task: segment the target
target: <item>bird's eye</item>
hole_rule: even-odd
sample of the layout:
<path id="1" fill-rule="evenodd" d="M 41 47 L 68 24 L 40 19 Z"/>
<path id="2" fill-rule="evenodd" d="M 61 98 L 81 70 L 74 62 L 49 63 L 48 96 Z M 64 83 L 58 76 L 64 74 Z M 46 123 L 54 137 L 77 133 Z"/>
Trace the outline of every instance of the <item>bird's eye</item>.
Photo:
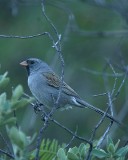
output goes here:
<path id="1" fill-rule="evenodd" d="M 36 62 L 34 61 L 30 61 L 30 64 L 34 64 Z"/>

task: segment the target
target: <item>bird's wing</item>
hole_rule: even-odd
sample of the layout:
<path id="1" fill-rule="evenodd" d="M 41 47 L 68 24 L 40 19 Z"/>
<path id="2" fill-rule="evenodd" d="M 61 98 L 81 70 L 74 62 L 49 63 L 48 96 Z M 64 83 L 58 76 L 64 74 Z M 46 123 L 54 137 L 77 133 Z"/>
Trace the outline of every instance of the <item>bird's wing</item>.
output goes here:
<path id="1" fill-rule="evenodd" d="M 61 85 L 61 81 L 59 77 L 53 72 L 47 73 L 49 72 L 45 72 L 44 74 L 43 72 L 43 77 L 44 75 L 47 81 L 48 85 L 54 87 L 59 90 L 59 89 Z M 63 92 L 68 95 L 72 96 L 80 98 L 79 97 L 79 95 L 68 85 L 64 82 L 63 81 L 62 88 L 62 92 Z"/>

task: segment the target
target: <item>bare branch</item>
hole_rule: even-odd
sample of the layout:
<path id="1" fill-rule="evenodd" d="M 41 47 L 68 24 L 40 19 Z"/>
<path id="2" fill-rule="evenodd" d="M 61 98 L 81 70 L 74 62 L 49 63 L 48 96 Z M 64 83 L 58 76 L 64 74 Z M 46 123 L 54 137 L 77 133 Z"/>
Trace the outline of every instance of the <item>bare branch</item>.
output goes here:
<path id="1" fill-rule="evenodd" d="M 3 136 L 1 132 L 0 131 L 0 136 L 5 144 L 7 148 L 8 152 L 4 151 L 5 150 L 0 149 L 0 152 L 8 156 L 9 157 L 14 159 L 14 155 L 12 153 L 10 149 L 10 147 L 8 143 Z"/>
<path id="2" fill-rule="evenodd" d="M 14 155 L 11 154 L 1 149 L 0 150 L 1 153 L 6 155 L 7 156 L 12 159 L 15 159 Z"/>
<path id="3" fill-rule="evenodd" d="M 62 128 L 70 134 L 79 140 L 83 141 L 89 144 L 90 145 L 92 145 L 91 142 L 82 137 L 79 136 L 75 133 L 63 125 L 59 123 L 59 122 L 54 119 L 50 118 L 51 122 L 52 121 L 58 126 Z"/>
<path id="4" fill-rule="evenodd" d="M 99 148 L 105 139 L 109 132 L 113 124 L 113 121 L 111 121 L 103 135 L 100 139 L 97 145 L 97 148 Z M 111 97 L 112 93 L 111 95 L 108 91 L 108 102 L 109 100 L 108 105 L 108 110 L 112 111 L 111 112 L 112 117 L 113 116 L 113 112 L 112 107 L 113 109 L 112 105 L 112 102 Z"/>
<path id="5" fill-rule="evenodd" d="M 12 38 L 25 39 L 34 38 L 39 37 L 44 35 L 48 35 L 49 37 L 49 33 L 48 32 L 45 32 L 41 33 L 33 35 L 24 36 L 16 35 L 0 35 L 0 38 Z"/>
<path id="6" fill-rule="evenodd" d="M 52 37 L 53 45 L 53 46 L 58 54 L 61 62 L 61 82 L 59 90 L 59 92 L 56 102 L 55 106 L 56 105 L 57 105 L 59 101 L 60 96 L 62 91 L 62 86 L 64 79 L 64 60 L 62 56 L 61 49 L 61 45 L 60 40 L 61 42 L 61 36 L 58 32 L 57 29 L 51 20 L 46 14 L 45 12 L 44 1 L 46 0 L 42 0 L 41 3 L 42 8 L 42 12 L 47 21 L 51 26 L 54 31 L 57 38 L 57 40 L 56 42 L 52 36 L 49 37 Z"/>

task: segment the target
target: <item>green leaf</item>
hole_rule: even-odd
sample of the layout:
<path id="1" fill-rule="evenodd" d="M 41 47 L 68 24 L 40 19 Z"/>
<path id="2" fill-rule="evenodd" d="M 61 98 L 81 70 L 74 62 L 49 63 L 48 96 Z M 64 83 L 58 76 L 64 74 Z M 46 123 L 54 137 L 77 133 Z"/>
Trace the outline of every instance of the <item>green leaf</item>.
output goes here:
<path id="1" fill-rule="evenodd" d="M 108 156 L 108 155 L 104 150 L 100 149 L 93 149 L 92 154 L 93 155 L 99 158 L 104 158 Z"/>
<path id="2" fill-rule="evenodd" d="M 74 153 L 70 152 L 67 153 L 68 160 L 80 160 L 78 156 Z"/>
<path id="3" fill-rule="evenodd" d="M 3 113 L 5 111 L 6 107 L 5 107 L 7 103 L 6 97 L 7 97 L 6 93 L 5 92 L 1 94 L 0 97 L 0 113 Z"/>
<path id="4" fill-rule="evenodd" d="M 13 101 L 12 99 L 11 108 L 13 109 L 17 109 L 21 108 L 25 106 L 31 102 L 31 99 L 21 98 L 23 99 Z"/>
<path id="5" fill-rule="evenodd" d="M 115 147 L 111 142 L 107 147 L 107 151 L 111 154 L 113 155 L 115 152 Z"/>
<path id="6" fill-rule="evenodd" d="M 79 150 L 76 146 L 72 148 L 69 148 L 67 155 L 69 160 L 79 160 L 79 158 L 77 154 L 79 153 Z"/>
<path id="7" fill-rule="evenodd" d="M 14 117 L 10 117 L 12 118 L 9 118 L 1 122 L 0 123 L 1 127 L 3 125 L 8 125 L 6 124 L 13 123 L 13 125 L 16 121 L 16 118 Z"/>
<path id="8" fill-rule="evenodd" d="M 5 92 L 1 94 L 0 97 L 0 114 L 2 115 L 6 115 L 10 113 L 11 111 L 11 105 L 9 100 L 7 100 L 7 96 Z"/>
<path id="9" fill-rule="evenodd" d="M 110 136 L 107 136 L 107 151 L 111 154 L 115 153 L 115 149 L 116 150 L 113 142 Z"/>
<path id="10" fill-rule="evenodd" d="M 119 139 L 115 145 L 115 151 L 116 151 L 119 145 L 120 141 Z"/>
<path id="11" fill-rule="evenodd" d="M 28 143 L 29 145 L 36 139 L 37 133 L 34 133 L 32 137 L 27 137 Z"/>
<path id="12" fill-rule="evenodd" d="M 20 101 L 14 101 L 11 105 L 12 110 L 13 109 L 17 109 L 21 107 L 21 105 Z"/>
<path id="13" fill-rule="evenodd" d="M 128 152 L 128 144 L 127 146 L 120 148 L 116 153 L 117 156 L 121 157 L 125 156 Z"/>
<path id="14" fill-rule="evenodd" d="M 57 156 L 58 160 L 67 160 L 67 157 L 63 148 L 60 148 L 57 153 Z"/>
<path id="15" fill-rule="evenodd" d="M 22 96 L 23 92 L 23 87 L 20 85 L 19 85 L 13 90 L 12 95 L 12 100 L 17 100 Z"/>
<path id="16" fill-rule="evenodd" d="M 6 101 L 6 93 L 5 92 L 1 94 L 0 97 L 0 107 L 5 105 Z"/>
<path id="17" fill-rule="evenodd" d="M 113 144 L 114 146 L 114 144 L 110 136 L 107 136 L 107 147 L 109 144 Z"/>
<path id="18" fill-rule="evenodd" d="M 126 160 L 125 157 L 119 157 L 117 158 L 115 159 L 117 160 Z M 113 160 L 115 160 L 114 158 Z"/>
<path id="19" fill-rule="evenodd" d="M 9 72 L 5 72 L 4 75 L 0 75 L 0 88 L 4 88 L 8 83 L 9 82 L 9 78 L 7 77 L 6 77 L 8 73 Z"/>
<path id="20" fill-rule="evenodd" d="M 79 153 L 79 149 L 75 146 L 76 147 L 71 148 L 70 147 L 68 152 L 72 153 L 77 154 Z"/>
<path id="21" fill-rule="evenodd" d="M 54 139 L 53 140 L 49 148 L 51 151 L 56 151 L 58 148 L 58 141 Z"/>
<path id="22" fill-rule="evenodd" d="M 56 140 L 51 141 L 48 139 L 43 139 L 41 143 L 40 153 L 39 157 L 40 155 L 40 160 L 48 159 L 49 160 L 55 159 L 57 153 L 59 148 L 61 147 L 58 145 L 58 141 Z M 36 152 L 36 151 L 35 149 L 31 155 L 31 159 L 34 159 Z"/>
<path id="23" fill-rule="evenodd" d="M 12 142 L 12 144 L 14 144 L 20 148 L 23 149 L 26 147 L 28 143 L 26 135 L 20 130 L 19 130 L 15 127 L 10 128 L 12 129 L 7 128 L 8 134 Z"/>
<path id="24" fill-rule="evenodd" d="M 84 143 L 81 143 L 79 147 L 79 153 L 86 145 Z"/>
<path id="25" fill-rule="evenodd" d="M 79 147 L 79 151 L 80 157 L 84 158 L 86 155 L 88 148 L 88 146 L 83 143 L 81 143 Z"/>

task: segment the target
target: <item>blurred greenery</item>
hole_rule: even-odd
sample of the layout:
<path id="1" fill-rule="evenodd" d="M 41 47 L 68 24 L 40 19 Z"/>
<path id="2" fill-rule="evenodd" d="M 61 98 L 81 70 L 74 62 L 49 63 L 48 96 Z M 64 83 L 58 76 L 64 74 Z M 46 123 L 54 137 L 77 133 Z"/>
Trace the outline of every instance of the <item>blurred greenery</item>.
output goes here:
<path id="1" fill-rule="evenodd" d="M 102 4 L 100 0 L 93 0 L 89 1 L 85 0 L 47 0 L 45 4 L 46 14 L 53 22 L 57 29 L 58 33 L 62 35 L 62 52 L 65 63 L 65 80 L 73 89 L 77 91 L 80 96 L 88 102 L 97 106 L 104 110 L 106 109 L 108 97 L 104 96 L 92 97 L 94 95 L 106 92 L 107 86 L 111 91 L 114 85 L 114 77 L 109 77 L 107 82 L 105 85 L 103 75 L 93 74 L 84 70 L 87 69 L 102 73 L 105 69 L 106 63 L 106 59 L 111 59 L 112 63 L 120 66 L 124 62 L 126 66 L 128 61 L 127 21 L 126 16 L 122 12 L 127 14 L 128 4 L 127 1 L 120 3 L 123 7 L 119 7 L 119 1 L 121 0 L 112 1 L 103 0 Z M 29 57 L 36 57 L 45 61 L 54 68 L 57 73 L 61 73 L 60 60 L 54 48 L 52 48 L 52 41 L 45 35 L 43 36 L 29 39 L 5 38 L 0 37 L 0 75 L 7 71 L 11 80 L 10 84 L 5 89 L 0 91 L 0 93 L 6 92 L 11 95 L 10 90 L 20 84 L 24 85 L 24 91 L 31 96 L 30 92 L 27 85 L 27 76 L 26 71 L 18 64 L 23 60 Z M 21 36 L 34 35 L 39 33 L 48 32 L 55 38 L 57 37 L 53 29 L 42 14 L 41 3 L 39 0 L 0 0 L 0 35 L 17 35 Z M 93 111 L 74 108 L 74 109 L 61 112 L 59 111 L 54 115 L 56 119 L 74 131 L 75 131 L 78 125 L 78 133 L 82 136 L 89 137 L 93 128 L 101 117 Z M 20 108 L 16 114 L 18 119 L 18 123 L 27 134 L 32 136 L 36 131 L 37 133 L 42 125 L 41 118 L 35 114 L 31 105 L 24 108 Z M 56 138 L 60 143 L 62 142 L 69 143 L 70 135 L 57 126 L 51 123 L 44 134 L 44 137 L 49 138 Z M 114 115 L 118 120 L 118 114 L 126 103 L 127 105 L 127 97 L 128 93 L 127 91 L 128 85 L 125 83 L 118 98 L 117 99 L 114 106 Z M 99 129 L 95 137 L 98 138 L 104 133 L 106 127 L 109 122 L 107 119 Z M 115 128 L 119 131 L 113 133 L 116 140 L 120 136 L 126 141 L 126 135 L 119 128 Z M 122 81 L 123 77 L 119 77 L 117 83 L 116 92 Z M 120 36 L 114 31 L 126 31 L 126 35 L 124 34 Z M 107 36 L 102 33 L 109 31 L 115 33 Z M 116 72 L 122 73 L 122 71 L 113 66 Z M 113 73 L 109 66 L 106 72 Z M 128 120 L 125 116 L 124 123 L 127 124 Z M 121 60 L 120 54 L 124 57 Z M 128 114 L 128 109 L 124 111 Z M 80 143 L 77 141 L 73 143 Z M 93 32 L 99 32 L 96 34 Z"/>

